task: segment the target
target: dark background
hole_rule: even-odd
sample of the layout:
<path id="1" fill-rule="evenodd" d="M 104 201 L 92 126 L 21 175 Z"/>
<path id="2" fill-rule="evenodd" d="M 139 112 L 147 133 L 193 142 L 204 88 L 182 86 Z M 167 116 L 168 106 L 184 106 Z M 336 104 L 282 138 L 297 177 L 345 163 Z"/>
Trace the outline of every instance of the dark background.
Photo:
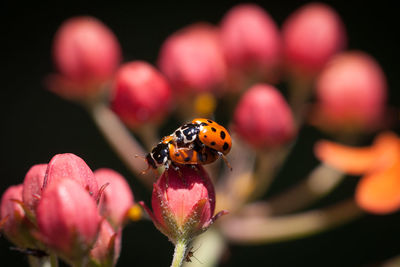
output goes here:
<path id="1" fill-rule="evenodd" d="M 139 4 L 133 1 L 100 3 L 62 1 L 42 2 L 27 5 L 21 2 L 1 1 L 1 8 L 1 100 L 0 171 L 0 194 L 11 184 L 21 183 L 27 170 L 35 163 L 47 163 L 54 154 L 72 152 L 82 157 L 93 170 L 102 167 L 110 167 L 125 175 L 131 184 L 137 200 L 149 201 L 150 195 L 132 176 L 111 150 L 87 114 L 79 106 L 63 100 L 45 90 L 42 83 L 43 77 L 53 70 L 50 54 L 52 37 L 62 21 L 74 15 L 91 15 L 100 19 L 112 29 L 120 41 L 123 51 L 124 61 L 139 59 L 155 62 L 159 47 L 168 35 L 187 24 L 199 21 L 218 23 L 223 14 L 238 1 L 207 3 L 200 1 L 187 1 L 180 3 L 159 3 L 148 1 Z M 226 260 L 221 266 L 374 266 L 383 260 L 400 254 L 400 214 L 383 216 L 367 216 L 347 225 L 316 236 L 295 241 L 261 246 L 231 246 Z M 337 10 L 347 27 L 350 49 L 360 49 L 374 56 L 381 65 L 387 76 L 389 87 L 389 104 L 399 107 L 399 81 L 398 26 L 398 10 L 391 2 L 379 1 L 372 4 L 361 1 L 351 1 L 335 2 L 327 2 Z M 128 225 L 124 231 L 122 252 L 119 266 L 169 266 L 174 248 L 148 221 Z M 289 162 L 292 166 L 280 174 L 281 181 L 273 185 L 272 192 L 279 191 L 289 182 L 306 174 L 315 163 L 311 150 L 313 142 L 320 134 L 307 126 L 301 133 L 302 141 L 297 145 Z M 260 3 L 280 25 L 289 14 L 307 1 L 266 1 Z M 0 266 L 27 266 L 26 259 L 16 252 L 9 250 L 10 242 L 0 237 Z M 333 203 L 338 199 L 351 195 L 358 180 L 349 178 L 333 194 L 316 205 L 321 206 Z"/>

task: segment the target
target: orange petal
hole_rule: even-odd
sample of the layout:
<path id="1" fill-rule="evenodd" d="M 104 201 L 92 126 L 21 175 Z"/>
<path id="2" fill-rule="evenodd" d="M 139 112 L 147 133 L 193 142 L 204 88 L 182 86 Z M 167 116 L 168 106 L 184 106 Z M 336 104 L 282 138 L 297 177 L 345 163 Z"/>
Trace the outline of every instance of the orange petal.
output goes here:
<path id="1" fill-rule="evenodd" d="M 360 148 L 341 145 L 330 141 L 320 141 L 315 146 L 315 156 L 328 165 L 347 173 L 356 175 L 374 172 L 386 169 L 387 168 L 400 160 L 400 140 L 397 135 L 391 132 L 383 132 L 375 138 L 374 143 L 371 147 L 364 147 Z"/>
<path id="2" fill-rule="evenodd" d="M 376 158 L 375 150 L 369 147 L 359 148 L 355 148 L 342 145 L 333 142 L 327 141 L 320 141 L 315 145 L 314 149 L 316 157 L 326 164 L 329 165 L 346 173 L 357 175 L 362 174 L 369 170 L 371 166 Z"/>
<path id="3" fill-rule="evenodd" d="M 381 214 L 390 213 L 400 209 L 400 160 L 389 168 L 381 172 L 376 172 L 361 179 L 356 191 L 356 200 L 360 207 L 372 213 Z"/>
<path id="4" fill-rule="evenodd" d="M 374 166 L 370 166 L 376 170 L 380 170 L 385 169 L 399 161 L 400 161 L 400 139 L 394 133 L 390 132 L 386 132 L 379 135 L 375 140 L 373 146 L 373 150 L 374 148 L 376 154 L 376 158 L 374 162 Z"/>

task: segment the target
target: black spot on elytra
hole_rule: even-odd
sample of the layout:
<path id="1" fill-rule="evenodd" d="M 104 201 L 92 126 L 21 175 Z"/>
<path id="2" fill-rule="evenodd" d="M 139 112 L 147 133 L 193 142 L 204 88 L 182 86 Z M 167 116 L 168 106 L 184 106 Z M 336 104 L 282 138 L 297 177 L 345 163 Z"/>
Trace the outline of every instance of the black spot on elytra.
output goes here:
<path id="1" fill-rule="evenodd" d="M 190 157 L 186 157 L 184 160 L 185 162 L 189 162 L 190 161 Z"/>
<path id="2" fill-rule="evenodd" d="M 225 142 L 222 148 L 224 149 L 222 150 L 226 150 L 230 147 L 229 146 L 227 142 Z"/>
<path id="3" fill-rule="evenodd" d="M 210 124 L 214 122 L 210 120 L 208 120 L 206 121 L 210 123 Z"/>
<path id="4" fill-rule="evenodd" d="M 211 127 L 211 130 L 214 132 L 216 132 L 216 129 L 213 127 Z"/>
<path id="5" fill-rule="evenodd" d="M 226 136 L 226 133 L 223 131 L 221 131 L 220 134 L 221 139 L 223 139 L 224 140 Z"/>
<path id="6" fill-rule="evenodd" d="M 210 144 L 212 146 L 214 146 L 216 144 L 213 140 Z"/>
<path id="7" fill-rule="evenodd" d="M 207 138 L 207 135 L 204 135 L 204 138 Z"/>
<path id="8" fill-rule="evenodd" d="M 199 125 L 202 126 L 208 126 L 208 124 L 203 122 Z"/>
<path id="9" fill-rule="evenodd" d="M 175 153 L 175 157 L 178 157 L 180 154 L 179 153 Z"/>

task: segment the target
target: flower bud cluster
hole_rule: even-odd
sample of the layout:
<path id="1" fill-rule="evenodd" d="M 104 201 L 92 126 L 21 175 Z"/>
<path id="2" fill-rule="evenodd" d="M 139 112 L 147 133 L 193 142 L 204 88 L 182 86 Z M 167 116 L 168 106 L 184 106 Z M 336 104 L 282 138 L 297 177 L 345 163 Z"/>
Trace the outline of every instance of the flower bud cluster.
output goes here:
<path id="1" fill-rule="evenodd" d="M 113 266 L 116 262 L 120 253 L 122 229 L 126 221 L 128 212 L 134 202 L 133 195 L 126 181 L 121 175 L 110 169 L 99 169 L 93 173 L 84 161 L 79 157 L 73 154 L 58 154 L 53 157 L 48 164 L 36 164 L 27 172 L 23 184 L 9 187 L 4 193 L 1 199 L 1 210 L 2 232 L 15 245 L 23 249 L 34 249 L 43 251 L 48 254 L 53 253 L 71 264 L 80 264 L 89 260 L 99 266 Z"/>
<path id="2" fill-rule="evenodd" d="M 274 151 L 295 139 L 303 119 L 325 131 L 342 134 L 375 130 L 381 126 L 387 97 L 385 76 L 378 63 L 369 55 L 360 51 L 345 51 L 347 39 L 345 26 L 334 9 L 323 3 L 309 3 L 289 15 L 280 28 L 268 12 L 256 4 L 239 4 L 225 14 L 217 26 L 201 21 L 173 32 L 161 45 L 156 66 L 137 60 L 121 64 L 121 49 L 117 39 L 108 27 L 93 17 L 79 17 L 68 20 L 60 27 L 54 39 L 53 56 L 58 72 L 49 76 L 47 82 L 49 89 L 65 98 L 82 102 L 92 107 L 104 100 L 124 124 L 135 130 L 143 126 L 160 123 L 175 106 L 185 116 L 192 116 L 186 109 L 194 105 L 198 113 L 212 115 L 220 97 L 226 97 L 232 111 L 231 122 L 232 136 L 241 140 L 258 152 Z M 117 261 L 121 246 L 122 229 L 134 200 L 128 185 L 121 175 L 112 170 L 102 169 L 92 172 L 83 160 L 72 154 L 57 155 L 47 164 L 35 165 L 29 171 L 22 185 L 12 186 L 4 193 L 1 204 L 1 226 L 6 237 L 17 246 L 54 252 L 68 262 L 73 264 L 85 257 L 99 265 L 112 265 Z M 151 209 L 141 202 L 156 227 L 175 244 L 187 243 L 205 230 L 226 211 L 215 212 L 215 195 L 214 186 L 202 165 L 170 165 L 176 167 L 165 170 L 153 185 Z M 394 173 L 398 172 L 398 156 L 387 178 L 384 190 L 390 185 Z M 280 82 L 287 82 L 290 101 L 286 101 L 286 95 L 279 90 Z M 398 208 L 400 202 L 396 191 L 388 208 Z M 342 158 L 343 153 L 337 153 L 338 157 L 332 157 L 334 164 Z M 226 138 L 213 133 L 206 138 Z M 377 200 L 386 200 L 379 190 Z M 385 213 L 388 209 L 385 202 L 382 206 Z M 330 154 L 320 149 L 323 157 Z M 144 127 L 144 133 L 153 127 Z M 327 151 L 334 147 L 327 144 Z"/>

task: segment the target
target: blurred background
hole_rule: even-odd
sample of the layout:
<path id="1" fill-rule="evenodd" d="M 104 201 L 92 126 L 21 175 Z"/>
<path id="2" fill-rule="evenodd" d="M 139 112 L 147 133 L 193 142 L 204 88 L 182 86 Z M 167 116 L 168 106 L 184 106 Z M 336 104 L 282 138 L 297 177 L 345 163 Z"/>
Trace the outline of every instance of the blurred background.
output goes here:
<path id="1" fill-rule="evenodd" d="M 43 85 L 43 77 L 54 70 L 51 58 L 52 39 L 56 30 L 65 19 L 78 15 L 93 15 L 110 27 L 118 38 L 122 47 L 124 61 L 139 59 L 155 63 L 161 43 L 175 31 L 191 23 L 205 21 L 217 24 L 228 9 L 242 1 L 216 1 L 212 5 L 199 1 L 187 1 L 179 3 L 116 1 L 106 3 L 61 1 L 45 2 L 40 1 L 30 4 L 7 1 L 1 1 L 1 51 L 2 55 L 1 88 L 2 101 L 1 108 L 2 124 L 0 136 L 1 164 L 0 193 L 11 185 L 21 183 L 28 169 L 34 164 L 47 162 L 57 153 L 72 152 L 83 158 L 93 170 L 103 167 L 114 168 L 128 179 L 137 200 L 150 201 L 150 193 L 135 179 L 110 148 L 86 112 L 79 106 L 64 100 L 46 90 Z M 258 246 L 230 245 L 220 266 L 378 266 L 382 261 L 400 254 L 400 213 L 383 216 L 369 215 L 351 223 L 322 234 L 294 241 Z M 378 1 L 372 4 L 361 1 L 321 1 L 330 5 L 339 13 L 347 28 L 350 49 L 358 49 L 369 53 L 380 63 L 387 77 L 389 88 L 389 105 L 400 107 L 400 63 L 397 40 L 399 31 L 397 26 L 398 14 L 393 2 Z M 150 221 L 141 221 L 127 226 L 124 230 L 122 252 L 118 266 L 168 266 L 172 258 L 173 247 L 166 237 L 159 233 Z M 306 127 L 300 131 L 301 142 L 297 144 L 287 163 L 290 167 L 281 171 L 269 194 L 274 194 L 308 173 L 317 162 L 312 153 L 312 145 L 322 134 L 312 127 Z M 255 3 L 263 7 L 280 26 L 288 14 L 309 1 L 259 1 Z M 15 251 L 10 251 L 10 243 L 1 236 L 0 243 L 1 266 L 28 266 L 25 258 Z M 348 178 L 333 193 L 310 208 L 328 205 L 351 195 L 358 180 L 354 178 Z"/>

